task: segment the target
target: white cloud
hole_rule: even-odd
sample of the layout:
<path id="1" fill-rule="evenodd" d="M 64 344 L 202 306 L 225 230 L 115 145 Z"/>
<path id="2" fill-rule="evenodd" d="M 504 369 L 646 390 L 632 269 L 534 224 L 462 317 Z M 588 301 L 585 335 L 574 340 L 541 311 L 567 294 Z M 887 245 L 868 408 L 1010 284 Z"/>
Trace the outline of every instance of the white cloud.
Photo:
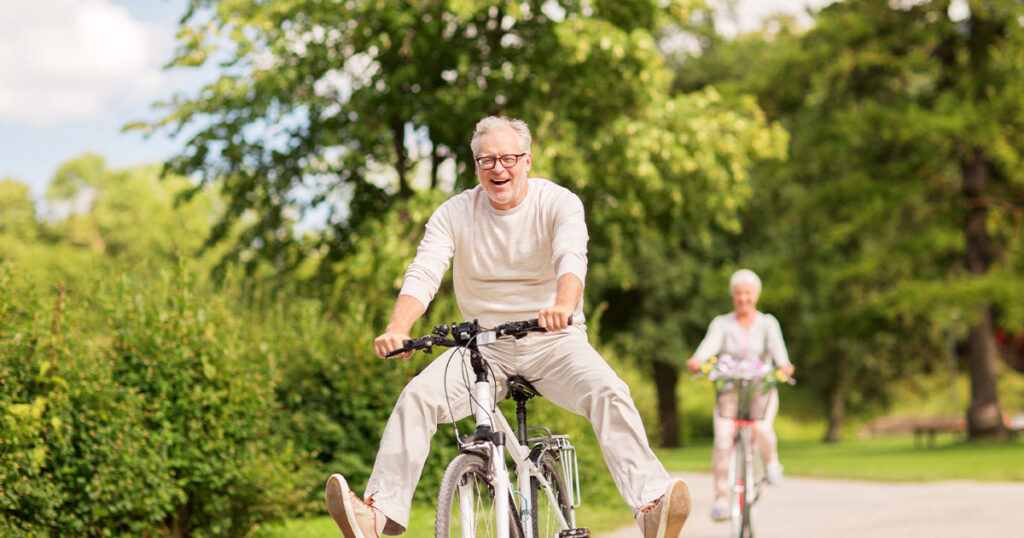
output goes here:
<path id="1" fill-rule="evenodd" d="M 806 13 L 807 8 L 819 9 L 838 0 L 712 0 L 708 2 L 727 9 L 719 11 L 719 16 L 716 20 L 718 29 L 723 35 L 732 36 L 758 29 L 767 18 L 775 15 L 784 14 L 796 17 L 798 23 L 805 26 L 810 24 L 811 20 Z M 728 9 L 729 5 L 733 6 L 733 13 Z"/>
<path id="2" fill-rule="evenodd" d="M 163 79 L 161 63 L 166 61 L 171 37 L 166 30 L 134 20 L 127 10 L 106 0 L 5 0 L 0 3 L 0 120 L 22 123 L 38 127 L 98 117 L 109 107 L 118 102 L 147 100 L 158 93 Z"/>

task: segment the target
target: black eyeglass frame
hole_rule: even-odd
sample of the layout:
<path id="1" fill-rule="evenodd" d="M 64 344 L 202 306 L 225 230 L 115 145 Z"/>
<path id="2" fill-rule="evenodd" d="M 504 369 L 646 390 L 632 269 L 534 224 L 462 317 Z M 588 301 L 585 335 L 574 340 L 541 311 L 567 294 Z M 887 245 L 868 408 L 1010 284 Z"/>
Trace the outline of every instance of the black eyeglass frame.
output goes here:
<path id="1" fill-rule="evenodd" d="M 480 170 L 491 170 L 495 168 L 500 161 L 504 169 L 510 169 L 515 167 L 518 163 L 519 159 L 529 154 L 529 152 L 525 152 L 518 154 L 506 154 L 498 156 L 486 156 L 473 159 Z M 503 161 L 511 156 L 514 160 L 511 164 L 507 164 Z M 484 161 L 488 160 L 491 161 L 489 166 L 485 166 Z"/>

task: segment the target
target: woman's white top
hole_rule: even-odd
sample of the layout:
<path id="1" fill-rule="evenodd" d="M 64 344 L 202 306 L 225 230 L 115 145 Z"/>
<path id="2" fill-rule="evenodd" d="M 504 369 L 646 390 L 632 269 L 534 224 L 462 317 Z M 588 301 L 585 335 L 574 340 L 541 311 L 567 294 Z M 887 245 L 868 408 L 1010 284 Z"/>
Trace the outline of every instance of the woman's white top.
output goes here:
<path id="1" fill-rule="evenodd" d="M 757 312 L 754 321 L 750 327 L 745 328 L 737 320 L 734 311 L 714 318 L 710 324 L 706 335 L 692 357 L 705 361 L 716 355 L 728 354 L 737 359 L 755 356 L 763 361 L 772 360 L 776 366 L 791 365 L 785 345 L 780 325 L 776 318 L 769 314 Z"/>

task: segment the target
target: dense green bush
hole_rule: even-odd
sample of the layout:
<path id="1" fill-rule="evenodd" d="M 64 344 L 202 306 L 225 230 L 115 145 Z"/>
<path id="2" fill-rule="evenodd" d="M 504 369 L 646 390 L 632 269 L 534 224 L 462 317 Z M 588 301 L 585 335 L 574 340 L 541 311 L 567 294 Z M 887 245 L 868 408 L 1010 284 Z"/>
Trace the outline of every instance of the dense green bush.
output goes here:
<path id="1" fill-rule="evenodd" d="M 305 494 L 295 482 L 307 480 L 297 470 L 300 457 L 275 430 L 281 419 L 263 362 L 244 327 L 235 323 L 224 301 L 197 293 L 182 270 L 176 276 L 135 280 L 122 276 L 114 286 L 38 295 L 6 271 L 0 296 L 0 359 L 2 363 L 0 479 L 0 535 L 116 536 L 120 535 L 243 536 L 260 522 L 292 513 Z"/>
<path id="2" fill-rule="evenodd" d="M 174 493 L 163 478 L 167 475 L 166 463 L 141 425 L 140 395 L 113 382 L 109 365 L 99 362 L 97 353 L 103 339 L 90 331 L 95 318 L 74 291 L 40 294 L 5 270 L 0 276 L 0 342 L 2 431 L 0 435 L 0 535 L 105 535 L 144 534 L 160 527 L 164 512 L 170 507 Z"/>
<path id="3" fill-rule="evenodd" d="M 148 287 L 123 277 L 114 291 L 107 312 L 117 332 L 110 350 L 117 379 L 144 397 L 145 426 L 155 437 L 164 457 L 170 462 L 170 477 L 181 496 L 166 521 L 173 535 L 242 535 L 259 521 L 281 516 L 297 502 L 294 467 L 297 455 L 290 445 L 275 434 L 276 423 L 281 420 L 260 348 L 251 346 L 253 328 L 237 321 L 224 299 L 197 296 L 184 271 L 175 277 L 159 279 Z"/>

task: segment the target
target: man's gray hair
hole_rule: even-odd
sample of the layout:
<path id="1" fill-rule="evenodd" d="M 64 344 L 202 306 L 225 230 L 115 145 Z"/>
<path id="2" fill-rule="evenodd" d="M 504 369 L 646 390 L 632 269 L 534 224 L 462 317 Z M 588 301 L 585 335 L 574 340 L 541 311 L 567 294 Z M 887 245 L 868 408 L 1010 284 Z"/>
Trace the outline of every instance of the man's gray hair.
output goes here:
<path id="1" fill-rule="evenodd" d="M 492 116 L 488 116 L 479 121 L 475 127 L 475 131 L 472 137 L 470 146 L 474 157 L 478 155 L 481 143 L 481 138 L 486 134 L 495 130 L 508 127 L 514 130 L 519 140 L 520 151 L 529 154 L 532 141 L 529 126 L 522 120 L 504 117 Z"/>
<path id="2" fill-rule="evenodd" d="M 759 295 L 762 289 L 762 282 L 756 273 L 748 269 L 740 269 L 733 274 L 730 280 L 729 291 L 733 294 L 736 286 L 742 283 L 747 283 L 753 286 L 755 293 Z"/>

